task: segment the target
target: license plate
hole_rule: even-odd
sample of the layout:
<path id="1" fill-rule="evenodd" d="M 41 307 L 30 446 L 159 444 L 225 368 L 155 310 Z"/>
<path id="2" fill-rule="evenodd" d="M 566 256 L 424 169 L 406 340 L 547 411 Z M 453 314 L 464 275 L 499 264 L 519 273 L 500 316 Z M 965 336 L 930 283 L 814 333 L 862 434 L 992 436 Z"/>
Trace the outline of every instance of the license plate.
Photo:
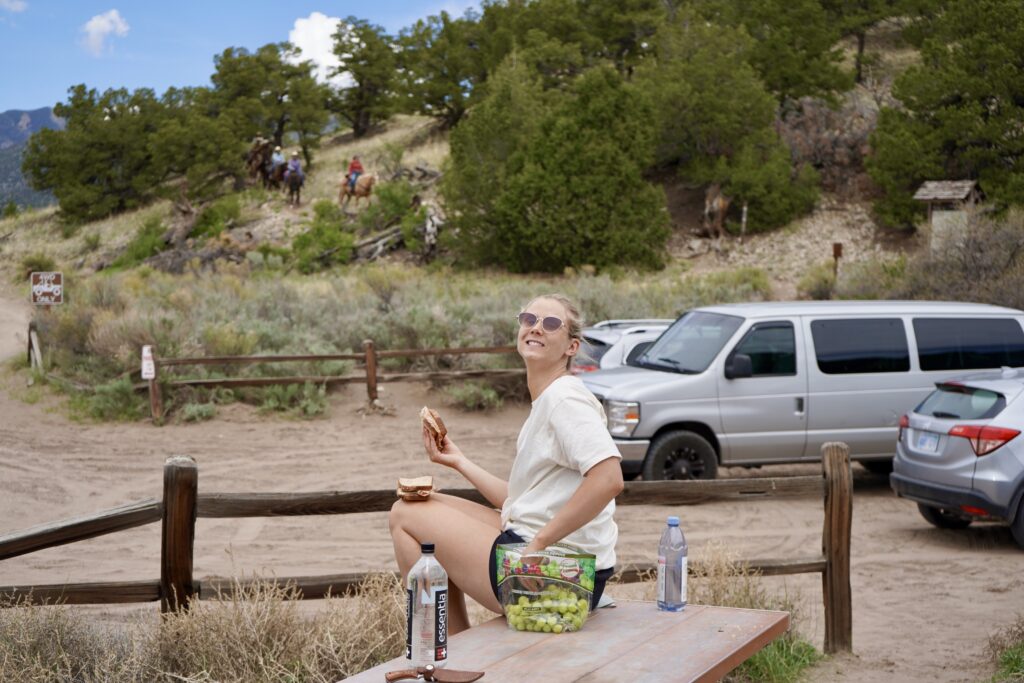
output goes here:
<path id="1" fill-rule="evenodd" d="M 933 452 L 937 451 L 939 439 L 939 435 L 931 432 L 920 432 L 917 434 L 916 445 L 916 449 L 920 451 Z"/>

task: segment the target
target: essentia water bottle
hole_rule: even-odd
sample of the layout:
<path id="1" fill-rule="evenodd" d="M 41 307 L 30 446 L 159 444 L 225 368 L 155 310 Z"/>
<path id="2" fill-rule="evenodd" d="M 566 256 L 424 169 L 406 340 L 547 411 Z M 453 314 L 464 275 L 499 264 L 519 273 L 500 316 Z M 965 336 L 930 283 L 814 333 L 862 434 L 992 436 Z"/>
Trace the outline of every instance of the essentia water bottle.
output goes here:
<path id="1" fill-rule="evenodd" d="M 676 612 L 684 609 L 687 603 L 687 544 L 683 533 L 679 526 L 679 517 L 670 515 L 667 520 L 667 525 L 661 537 L 658 550 L 657 595 L 657 605 L 659 610 Z"/>
<path id="2" fill-rule="evenodd" d="M 411 569 L 407 578 L 407 645 L 406 656 L 413 666 L 444 666 L 447 661 L 448 617 L 448 585 L 447 574 L 434 555 L 435 549 L 434 544 L 424 542 L 421 546 L 422 555 Z"/>

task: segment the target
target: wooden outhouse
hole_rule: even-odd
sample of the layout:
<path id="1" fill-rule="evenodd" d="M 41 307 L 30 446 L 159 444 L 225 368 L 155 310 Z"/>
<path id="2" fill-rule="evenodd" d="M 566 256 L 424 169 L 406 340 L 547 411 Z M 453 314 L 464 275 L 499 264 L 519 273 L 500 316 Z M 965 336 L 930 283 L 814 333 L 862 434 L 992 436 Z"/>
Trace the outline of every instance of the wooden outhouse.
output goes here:
<path id="1" fill-rule="evenodd" d="M 917 191 L 914 196 L 915 200 L 927 202 L 928 208 L 928 222 L 931 236 L 930 241 L 932 250 L 940 248 L 951 240 L 958 241 L 965 237 L 968 226 L 968 212 L 980 201 L 980 192 L 976 180 L 961 180 L 957 181 L 926 181 Z"/>

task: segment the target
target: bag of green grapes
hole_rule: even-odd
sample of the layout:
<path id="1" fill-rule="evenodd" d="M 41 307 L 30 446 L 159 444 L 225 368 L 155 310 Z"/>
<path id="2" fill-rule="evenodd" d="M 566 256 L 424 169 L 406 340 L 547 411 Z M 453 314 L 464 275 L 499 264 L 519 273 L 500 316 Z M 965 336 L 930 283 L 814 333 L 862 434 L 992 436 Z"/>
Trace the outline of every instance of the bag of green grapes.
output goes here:
<path id="1" fill-rule="evenodd" d="M 580 631 L 588 616 L 596 572 L 596 557 L 568 544 L 556 544 L 536 553 L 523 557 L 522 552 L 526 543 L 500 544 L 496 547 L 497 584 L 508 627 L 516 630 L 553 633 Z"/>

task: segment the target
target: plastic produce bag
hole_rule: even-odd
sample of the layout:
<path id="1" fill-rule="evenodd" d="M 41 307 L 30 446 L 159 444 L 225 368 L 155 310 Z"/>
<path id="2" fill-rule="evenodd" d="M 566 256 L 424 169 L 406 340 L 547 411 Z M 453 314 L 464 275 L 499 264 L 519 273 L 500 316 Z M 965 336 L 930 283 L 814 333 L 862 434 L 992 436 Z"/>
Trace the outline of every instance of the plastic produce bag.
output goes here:
<path id="1" fill-rule="evenodd" d="M 596 569 L 596 557 L 567 544 L 557 544 L 527 556 L 521 555 L 526 543 L 498 545 L 496 549 L 497 581 L 501 601 L 509 628 L 517 630 L 551 633 L 573 632 L 581 629 L 589 614 Z"/>

